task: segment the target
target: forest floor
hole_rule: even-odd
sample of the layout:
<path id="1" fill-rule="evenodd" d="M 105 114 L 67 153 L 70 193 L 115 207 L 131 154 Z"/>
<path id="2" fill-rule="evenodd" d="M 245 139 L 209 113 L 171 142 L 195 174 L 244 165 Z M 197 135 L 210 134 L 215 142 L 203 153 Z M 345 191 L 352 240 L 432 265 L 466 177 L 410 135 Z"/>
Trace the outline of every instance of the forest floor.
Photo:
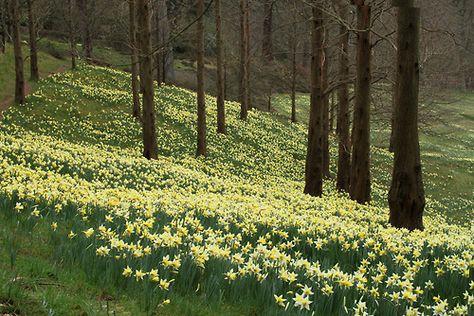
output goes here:
<path id="1" fill-rule="evenodd" d="M 99 183 L 108 174 L 114 175 L 108 184 L 112 192 L 118 183 L 125 187 L 136 185 L 145 191 L 156 185 L 162 190 L 187 185 L 191 190 L 188 195 L 233 190 L 234 184 L 241 195 L 238 201 L 248 198 L 245 194 L 258 196 L 248 207 L 261 206 L 265 201 L 266 190 L 258 191 L 261 186 L 251 186 L 253 174 L 278 173 L 285 181 L 285 190 L 278 191 L 283 185 L 269 175 L 264 178 L 272 195 L 285 196 L 295 188 L 300 192 L 301 172 L 294 170 L 302 166 L 304 158 L 304 143 L 305 127 L 284 122 L 288 114 L 289 102 L 283 100 L 275 103 L 276 113 L 270 115 L 251 113 L 250 125 L 243 125 L 229 117 L 230 136 L 221 138 L 210 133 L 210 165 L 193 158 L 195 133 L 191 127 L 193 94 L 169 87 L 158 95 L 160 110 L 158 114 L 160 157 L 159 168 L 150 174 L 164 178 L 163 184 L 141 175 L 146 170 L 141 160 L 132 160 L 140 152 L 138 124 L 124 115 L 129 112 L 122 91 L 128 87 L 123 73 L 86 68 L 76 74 L 67 73 L 32 84 L 28 106 L 21 108 L 13 107 L 5 128 L 20 129 L 18 141 L 22 142 L 32 135 L 39 137 L 48 147 L 47 152 L 38 141 L 29 148 L 16 147 L 4 155 L 13 155 L 27 150 L 24 157 L 19 155 L 16 161 L 28 160 L 27 166 L 42 166 L 46 163 L 48 172 L 57 172 L 67 188 L 67 179 L 79 176 L 85 179 L 95 178 Z M 237 304 L 226 302 L 220 297 L 212 302 L 212 283 L 207 285 L 206 294 L 198 295 L 199 287 L 193 289 L 189 295 L 169 293 L 170 304 L 163 304 L 152 312 L 144 312 L 144 305 L 134 290 L 106 282 L 107 276 L 101 276 L 84 262 L 68 262 L 56 235 L 50 230 L 55 221 L 45 214 L 45 221 L 31 221 L 31 215 L 25 223 L 9 213 L 13 204 L 0 198 L 0 314 L 21 315 L 260 315 L 263 307 L 253 301 Z M 422 143 L 427 189 L 430 196 L 429 219 L 440 212 L 451 221 L 469 223 L 473 208 L 473 155 L 474 132 L 472 128 L 474 95 L 463 95 L 459 102 L 450 107 L 455 124 L 435 127 L 436 132 L 423 132 Z M 385 150 L 388 131 L 374 129 L 374 165 L 375 199 L 380 205 L 384 205 L 386 188 L 390 174 L 391 155 Z M 0 91 L 6 95 L 13 88 L 11 72 L 9 76 L 0 76 Z M 67 59 L 49 60 L 50 70 L 66 67 Z M 307 120 L 306 96 L 301 96 L 300 121 Z M 225 190 L 215 183 L 223 171 L 227 180 Z M 91 156 L 82 162 L 80 158 L 90 150 L 103 156 Z M 244 154 L 234 152 L 235 142 L 242 142 Z M 121 65 L 125 58 L 114 55 L 114 65 Z M 337 199 L 329 202 L 331 207 L 344 203 Z M 229 115 L 237 113 L 235 104 L 231 104 Z M 10 144 L 9 133 L 5 133 L 4 144 Z M 90 241 L 85 241 L 84 254 L 91 246 Z M 7 63 L 0 55 L 0 68 Z M 262 144 L 272 144 L 273 148 L 262 148 Z M 68 223 L 58 221 L 61 230 L 62 225 L 69 227 Z M 48 46 L 60 46 L 64 44 L 54 42 Z M 335 172 L 335 161 L 331 161 L 332 171 Z M 129 173 L 136 178 L 124 179 Z M 304 198 L 298 195 L 295 201 L 299 202 Z M 30 203 L 33 209 L 41 203 Z M 336 147 L 332 146 L 331 151 L 334 157 Z M 48 67 L 42 65 L 46 76 Z M 108 156 L 110 150 L 117 158 Z M 373 208 L 373 212 L 380 212 L 380 208 Z M 277 315 L 271 308 L 269 315 Z M 171 199 L 180 201 L 176 194 Z M 78 198 L 90 195 L 81 193 Z M 330 304 L 342 305 L 335 301 Z M 215 204 L 226 202 L 219 200 Z"/>

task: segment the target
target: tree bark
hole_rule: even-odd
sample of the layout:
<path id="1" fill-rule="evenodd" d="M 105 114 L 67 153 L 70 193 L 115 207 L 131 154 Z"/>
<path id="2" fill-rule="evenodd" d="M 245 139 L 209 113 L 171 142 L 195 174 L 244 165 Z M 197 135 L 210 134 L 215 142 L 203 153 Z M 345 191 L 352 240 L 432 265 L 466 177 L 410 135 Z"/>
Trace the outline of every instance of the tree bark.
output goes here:
<path id="1" fill-rule="evenodd" d="M 338 157 L 337 188 L 339 191 L 349 193 L 350 177 L 350 166 L 351 160 L 350 152 L 351 148 L 350 144 L 349 125 L 349 89 L 348 85 L 349 73 L 349 57 L 348 53 L 349 43 L 349 32 L 347 28 L 344 24 L 341 24 L 339 31 L 339 81 L 342 83 L 338 90 L 338 107 L 337 124 L 338 146 Z M 347 22 L 348 14 L 348 8 L 344 1 L 341 1 L 340 6 L 340 15 L 343 20 Z"/>
<path id="2" fill-rule="evenodd" d="M 246 66 L 245 64 L 246 70 L 246 81 L 245 79 L 246 84 L 246 88 L 247 94 L 246 93 L 247 100 L 247 104 L 248 110 L 251 110 L 253 106 L 252 107 L 251 90 L 251 75 L 250 77 L 251 71 L 251 62 L 250 31 L 250 1 L 248 0 L 246 1 L 245 16 L 246 14 L 245 22 L 246 48 L 245 46 L 246 52 Z"/>
<path id="3" fill-rule="evenodd" d="M 418 132 L 418 109 L 419 87 L 419 43 L 420 21 L 420 9 L 407 6 L 399 7 L 398 20 L 398 68 L 396 102 L 396 114 L 394 128 L 394 164 L 391 187 L 389 194 L 390 217 L 389 221 L 394 227 L 403 228 L 410 230 L 423 229 L 423 213 L 425 205 L 425 196 L 422 178 L 422 169 L 420 157 L 420 150 Z"/>
<path id="4" fill-rule="evenodd" d="M 82 31 L 82 37 L 83 53 L 85 58 L 90 60 L 92 58 L 93 44 L 92 46 L 91 21 L 92 23 L 90 15 L 93 8 L 90 8 L 90 0 L 78 0 L 77 4 L 82 15 L 81 24 L 82 28 L 81 33 Z"/>
<path id="5" fill-rule="evenodd" d="M 168 83 L 172 83 L 175 81 L 174 62 L 174 57 L 172 43 L 169 41 L 170 37 L 170 25 L 168 15 L 168 8 L 165 0 L 158 0 L 157 12 L 156 13 L 158 23 L 157 28 L 159 33 L 161 52 L 160 56 L 161 60 L 159 64 L 161 68 L 162 82 Z"/>
<path id="6" fill-rule="evenodd" d="M 20 31 L 19 24 L 19 5 L 18 0 L 10 0 L 10 6 L 12 30 L 12 37 L 14 49 L 15 63 L 15 102 L 19 104 L 23 104 L 25 100 L 25 85 L 23 63 L 23 59 L 22 52 Z"/>
<path id="7" fill-rule="evenodd" d="M 28 18 L 29 41 L 30 55 L 30 80 L 35 81 L 39 79 L 38 56 L 37 49 L 36 32 L 36 28 L 34 15 L 33 2 L 35 0 L 27 0 Z"/>
<path id="8" fill-rule="evenodd" d="M 216 38 L 216 42 L 217 76 L 217 133 L 226 134 L 225 113 L 225 107 L 224 92 L 225 88 L 223 63 L 224 65 L 223 46 L 222 31 L 222 27 L 221 0 L 215 0 Z"/>
<path id="9" fill-rule="evenodd" d="M 206 139 L 206 112 L 205 103 L 204 80 L 204 7 L 204 0 L 197 0 L 197 15 L 199 18 L 197 22 L 196 46 L 197 48 L 197 115 L 198 113 L 197 132 L 198 136 L 197 143 L 197 149 L 196 156 L 207 156 Z"/>
<path id="10" fill-rule="evenodd" d="M 146 159 L 157 159 L 158 155 L 158 150 L 156 140 L 155 113 L 154 101 L 153 78 L 152 52 L 151 37 L 151 0 L 137 0 L 138 39 L 139 46 L 140 70 L 140 82 L 143 95 L 143 136 L 144 150 L 143 154 Z"/>
<path id="11" fill-rule="evenodd" d="M 137 46 L 137 41 L 136 28 L 137 24 L 136 17 L 137 11 L 136 13 L 135 0 L 128 0 L 129 4 L 129 40 L 131 51 L 131 75 L 132 97 L 133 101 L 132 110 L 132 114 L 134 118 L 140 119 L 140 107 L 139 82 L 138 78 L 139 70 L 139 66 Z"/>
<path id="12" fill-rule="evenodd" d="M 0 53 L 5 53 L 7 36 L 7 22 L 6 24 L 8 8 L 7 10 L 6 5 L 6 4 L 5 0 L 0 0 Z"/>
<path id="13" fill-rule="evenodd" d="M 273 47 L 272 36 L 273 30 L 272 32 L 273 22 L 273 12 L 274 0 L 264 0 L 264 13 L 263 30 L 262 53 L 263 58 L 268 61 L 273 61 Z"/>
<path id="14" fill-rule="evenodd" d="M 249 107 L 248 102 L 248 97 L 247 72 L 248 71 L 247 66 L 248 65 L 247 60 L 247 42 L 248 38 L 246 32 L 247 34 L 246 21 L 247 17 L 246 10 L 249 6 L 247 4 L 248 0 L 240 0 L 240 71 L 239 90 L 241 107 L 240 116 L 240 120 L 246 120 L 248 116 L 248 111 Z"/>
<path id="15" fill-rule="evenodd" d="M 71 63 L 71 69 L 76 69 L 76 56 L 77 52 L 76 52 L 75 27 L 74 15 L 73 11 L 74 5 L 74 0 L 68 0 L 69 30 L 69 43 L 70 47 Z"/>
<path id="16" fill-rule="evenodd" d="M 310 118 L 308 132 L 308 143 L 305 176 L 305 185 L 304 192 L 313 196 L 321 196 L 323 187 L 323 159 L 322 155 L 323 149 L 323 128 L 322 124 L 323 116 L 323 94 L 321 88 L 321 78 L 322 74 L 321 63 L 321 58 L 323 46 L 323 41 L 322 28 L 323 22 L 322 11 L 316 7 L 312 7 L 312 39 L 311 43 L 312 47 L 311 82 L 311 99 Z"/>
<path id="17" fill-rule="evenodd" d="M 357 5 L 358 34 L 357 47 L 357 80 L 355 94 L 355 102 L 353 124 L 353 134 L 352 159 L 350 181 L 350 197 L 360 203 L 365 203 L 370 201 L 371 188 L 370 169 L 370 102 L 371 68 L 371 53 L 370 32 L 371 10 L 369 6 L 365 5 Z"/>
<path id="18" fill-rule="evenodd" d="M 297 66 L 296 62 L 297 46 L 297 38 L 295 32 L 293 32 L 291 39 L 291 62 L 292 66 L 291 89 L 291 103 L 292 107 L 291 114 L 291 122 L 295 123 L 297 122 L 296 113 L 296 84 Z"/>
<path id="19" fill-rule="evenodd" d="M 323 149 L 323 177 L 330 178 L 330 172 L 329 139 L 329 96 L 326 92 L 328 85 L 328 69 L 327 46 L 327 42 L 328 32 L 327 27 L 324 27 L 323 33 L 324 35 L 323 46 L 321 60 L 322 77 L 321 82 L 321 88 L 323 95 L 323 117 L 323 134 L 322 143 Z"/>

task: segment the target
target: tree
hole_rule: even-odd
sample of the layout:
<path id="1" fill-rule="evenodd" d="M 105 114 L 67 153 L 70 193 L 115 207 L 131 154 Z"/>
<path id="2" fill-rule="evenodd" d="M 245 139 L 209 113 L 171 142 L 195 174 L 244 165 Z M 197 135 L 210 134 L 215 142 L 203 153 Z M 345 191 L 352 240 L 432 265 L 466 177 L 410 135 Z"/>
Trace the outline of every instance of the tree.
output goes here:
<path id="1" fill-rule="evenodd" d="M 76 69 L 76 56 L 77 52 L 76 49 L 76 45 L 75 32 L 76 32 L 74 16 L 74 0 L 68 0 L 68 9 L 69 39 L 70 48 L 71 62 L 71 67 L 73 70 Z"/>
<path id="2" fill-rule="evenodd" d="M 15 66 L 15 102 L 19 104 L 23 104 L 25 100 L 25 85 L 23 64 L 23 60 L 21 44 L 21 39 L 19 23 L 19 5 L 18 0 L 9 0 L 10 7 L 10 11 L 12 30 L 12 39 L 14 48 Z"/>
<path id="3" fill-rule="evenodd" d="M 329 67 L 328 62 L 329 58 L 328 53 L 328 36 L 329 34 L 327 26 L 324 26 L 323 31 L 324 36 L 322 53 L 321 56 L 321 64 L 322 74 L 321 85 L 321 89 L 323 93 L 323 117 L 323 135 L 322 139 L 323 169 L 323 177 L 328 178 L 330 177 L 330 167 L 329 144 L 329 94 L 327 93 L 329 76 Z"/>
<path id="4" fill-rule="evenodd" d="M 349 57 L 348 53 L 349 45 L 349 32 L 345 23 L 341 23 L 339 27 L 339 76 L 340 86 L 338 90 L 338 106 L 337 125 L 338 147 L 338 157 L 337 186 L 337 190 L 349 193 L 350 175 L 350 154 L 351 146 L 350 148 L 349 121 L 349 89 L 348 85 L 349 77 Z M 339 1 L 339 10 L 340 16 L 343 22 L 347 21 L 348 15 L 348 9 L 344 1 Z"/>
<path id="5" fill-rule="evenodd" d="M 157 159 L 158 155 L 158 150 L 156 140 L 155 115 L 154 99 L 153 80 L 152 50 L 151 39 L 151 0 L 137 0 L 138 39 L 139 49 L 140 78 L 141 90 L 143 94 L 143 136 L 144 150 L 143 154 L 146 159 Z"/>
<path id="6" fill-rule="evenodd" d="M 308 133 L 308 141 L 305 176 L 305 185 L 304 192 L 313 196 L 321 196 L 323 187 L 323 147 L 323 128 L 322 124 L 323 118 L 323 92 L 321 88 L 321 78 L 322 74 L 321 63 L 321 59 L 323 47 L 323 37 L 322 33 L 323 19 L 321 9 L 314 6 L 312 8 L 312 34 L 311 38 L 312 52 L 311 75 L 311 94 L 310 115 Z"/>
<path id="7" fill-rule="evenodd" d="M 77 0 L 77 5 L 82 16 L 81 23 L 82 42 L 83 48 L 83 53 L 86 59 L 92 59 L 93 44 L 92 43 L 92 29 L 91 31 L 93 21 L 92 16 L 94 9 L 94 0 Z"/>
<path id="8" fill-rule="evenodd" d="M 245 120 L 247 119 L 249 106 L 248 102 L 248 98 L 249 94 L 247 81 L 248 77 L 248 44 L 247 21 L 248 15 L 246 11 L 248 10 L 248 0 L 240 0 L 240 71 L 239 94 L 241 106 L 240 119 Z"/>
<path id="9" fill-rule="evenodd" d="M 398 6 L 398 55 L 397 59 L 398 69 L 395 102 L 396 107 L 394 125 L 394 163 L 391 186 L 389 194 L 390 222 L 394 227 L 411 230 L 418 229 L 423 230 L 423 213 L 425 205 L 425 197 L 422 176 L 422 169 L 420 157 L 420 150 L 418 132 L 418 113 L 419 79 L 420 70 L 419 63 L 420 8 L 413 8 L 413 1 L 394 1 Z"/>
<path id="10" fill-rule="evenodd" d="M 272 36 L 273 30 L 272 32 L 273 24 L 273 8 L 275 0 L 264 0 L 264 13 L 263 30 L 262 53 L 263 56 L 266 60 L 271 61 L 273 60 L 273 47 Z"/>
<path id="11" fill-rule="evenodd" d="M 132 110 L 132 116 L 138 119 L 140 118 L 140 103 L 139 86 L 140 84 L 138 79 L 139 67 L 138 55 L 137 46 L 137 38 L 136 29 L 137 25 L 136 16 L 137 12 L 136 11 L 135 0 L 128 0 L 129 4 L 129 36 L 131 59 L 131 75 L 132 97 L 133 101 Z"/>
<path id="12" fill-rule="evenodd" d="M 6 7 L 6 1 L 4 0 L 0 0 L 0 53 L 5 53 L 6 44 L 7 36 L 7 21 L 6 23 L 7 17 L 7 13 L 8 11 Z"/>
<path id="13" fill-rule="evenodd" d="M 170 41 L 170 27 L 167 4 L 165 0 L 158 0 L 156 10 L 156 40 L 159 49 L 156 55 L 157 63 L 157 70 L 158 82 L 172 83 L 175 79 L 174 66 L 174 57 L 172 44 Z"/>
<path id="14" fill-rule="evenodd" d="M 37 81 L 39 78 L 38 60 L 36 32 L 36 22 L 34 16 L 34 7 L 33 9 L 34 0 L 27 0 L 28 18 L 29 41 L 30 53 L 30 80 Z"/>
<path id="15" fill-rule="evenodd" d="M 197 0 L 197 14 L 198 18 L 197 25 L 196 43 L 197 51 L 197 115 L 198 113 L 197 132 L 198 136 L 197 143 L 197 149 L 196 156 L 207 156 L 206 139 L 206 112 L 205 103 L 204 80 L 204 0 Z"/>
<path id="16" fill-rule="evenodd" d="M 370 171 L 370 99 L 371 77 L 371 49 L 370 36 L 371 8 L 364 4 L 364 0 L 356 0 L 357 8 L 357 37 L 357 79 L 355 91 L 355 100 L 352 136 L 353 140 L 352 149 L 352 158 L 350 180 L 350 197 L 360 203 L 365 203 L 370 201 L 371 188 Z"/>
<path id="17" fill-rule="evenodd" d="M 224 73 L 224 62 L 223 49 L 222 26 L 222 19 L 221 4 L 221 0 L 215 0 L 215 8 L 216 30 L 216 48 L 217 70 L 217 111 L 217 132 L 219 133 L 226 134 L 225 111 L 225 107 L 224 92 L 225 88 Z"/>

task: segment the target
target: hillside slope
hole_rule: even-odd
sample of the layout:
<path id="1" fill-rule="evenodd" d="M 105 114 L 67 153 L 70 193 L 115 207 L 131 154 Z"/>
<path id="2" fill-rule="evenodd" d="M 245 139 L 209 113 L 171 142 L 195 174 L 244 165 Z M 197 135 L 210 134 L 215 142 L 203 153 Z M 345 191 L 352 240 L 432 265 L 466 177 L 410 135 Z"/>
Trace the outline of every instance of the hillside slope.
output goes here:
<path id="1" fill-rule="evenodd" d="M 140 125 L 129 115 L 131 99 L 128 74 L 104 68 L 81 66 L 80 70 L 51 77 L 42 81 L 25 106 L 10 109 L 0 127 L 0 178 L 2 210 L 33 231 L 36 222 L 48 223 L 50 239 L 61 262 L 82 266 L 92 280 L 116 285 L 129 295 L 143 301 L 147 309 L 161 308 L 172 293 L 195 296 L 208 302 L 223 302 L 254 307 L 253 313 L 270 315 L 303 313 L 320 315 L 341 314 L 346 310 L 391 315 L 416 307 L 429 314 L 440 304 L 437 295 L 449 305 L 438 307 L 473 311 L 474 231 L 469 228 L 448 224 L 431 210 L 425 220 L 426 231 L 411 233 L 394 229 L 387 225 L 388 209 L 381 207 L 360 205 L 334 193 L 329 182 L 324 198 L 313 198 L 302 194 L 306 128 L 301 124 L 287 125 L 270 113 L 251 112 L 247 123 L 238 120 L 239 105 L 227 102 L 228 136 L 217 135 L 214 128 L 216 121 L 215 98 L 207 97 L 209 120 L 209 158 L 195 160 L 195 95 L 187 90 L 169 86 L 157 89 L 157 130 L 160 158 L 151 162 L 141 158 Z M 381 187 L 374 183 L 375 194 L 384 194 Z"/>

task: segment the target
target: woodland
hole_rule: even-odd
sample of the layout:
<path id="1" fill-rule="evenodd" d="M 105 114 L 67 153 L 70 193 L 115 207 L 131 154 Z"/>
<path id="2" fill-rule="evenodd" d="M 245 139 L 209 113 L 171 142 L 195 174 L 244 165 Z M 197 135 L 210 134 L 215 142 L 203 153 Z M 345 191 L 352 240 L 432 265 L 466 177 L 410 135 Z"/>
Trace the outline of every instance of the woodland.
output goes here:
<path id="1" fill-rule="evenodd" d="M 0 315 L 460 315 L 474 315 L 474 0 L 0 0 Z"/>

